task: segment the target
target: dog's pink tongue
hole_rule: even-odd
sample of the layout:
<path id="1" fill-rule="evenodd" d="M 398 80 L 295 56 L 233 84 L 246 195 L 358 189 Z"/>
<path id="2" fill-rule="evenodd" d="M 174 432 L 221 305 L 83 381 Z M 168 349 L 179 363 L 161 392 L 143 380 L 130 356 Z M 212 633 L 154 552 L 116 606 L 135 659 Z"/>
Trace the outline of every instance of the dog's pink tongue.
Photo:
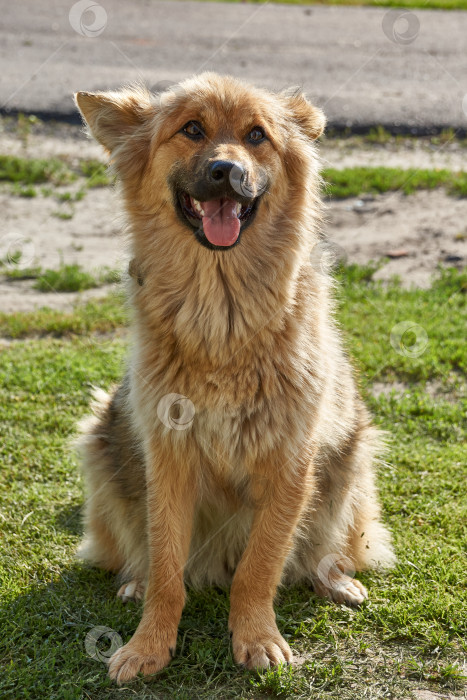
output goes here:
<path id="1" fill-rule="evenodd" d="M 237 202 L 230 199 L 221 199 L 201 202 L 201 206 L 205 214 L 202 219 L 204 233 L 211 244 L 219 246 L 231 246 L 237 239 L 240 232 L 240 221 L 237 215 Z"/>

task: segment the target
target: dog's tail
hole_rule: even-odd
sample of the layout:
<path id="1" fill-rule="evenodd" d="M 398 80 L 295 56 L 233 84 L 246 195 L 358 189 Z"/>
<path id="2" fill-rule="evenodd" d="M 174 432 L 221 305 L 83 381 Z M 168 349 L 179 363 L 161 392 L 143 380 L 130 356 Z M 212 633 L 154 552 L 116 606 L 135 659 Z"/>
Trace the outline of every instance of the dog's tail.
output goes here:
<path id="1" fill-rule="evenodd" d="M 82 473 L 89 491 L 89 482 L 93 482 L 92 474 L 103 458 L 102 447 L 106 437 L 105 432 L 106 419 L 112 399 L 112 394 L 98 387 L 93 387 L 90 404 L 91 412 L 79 421 L 77 427 L 78 434 L 73 441 L 72 445 L 78 457 Z M 90 533 L 90 528 L 86 527 L 86 533 L 77 551 L 78 558 L 98 565 L 102 563 L 102 554 L 95 537 Z M 90 500 L 92 496 L 88 493 L 84 509 L 86 525 L 90 514 Z"/>

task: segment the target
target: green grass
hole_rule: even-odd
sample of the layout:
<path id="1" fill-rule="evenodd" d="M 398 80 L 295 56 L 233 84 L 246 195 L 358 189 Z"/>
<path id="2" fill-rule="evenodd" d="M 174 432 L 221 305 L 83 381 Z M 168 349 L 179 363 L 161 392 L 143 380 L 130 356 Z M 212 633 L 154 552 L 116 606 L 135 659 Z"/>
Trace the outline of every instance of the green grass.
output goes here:
<path id="1" fill-rule="evenodd" d="M 29 198 L 37 197 L 37 189 L 31 185 L 24 186 L 16 182 L 12 187 L 11 192 L 17 196 Z"/>
<path id="2" fill-rule="evenodd" d="M 43 159 L 29 158 L 7 155 L 0 155 L 0 181 L 13 183 L 12 193 L 22 196 L 36 196 L 37 191 L 31 186 L 35 184 L 49 183 L 55 186 L 67 185 L 75 181 L 78 177 L 85 178 L 85 188 L 105 186 L 113 183 L 114 179 L 107 171 L 107 165 L 95 159 L 81 159 L 77 167 L 73 168 L 68 164 L 68 159 L 55 158 Z M 78 192 L 62 192 L 57 195 L 60 201 L 75 201 L 84 197 L 85 191 L 82 187 Z M 42 196 L 50 196 L 54 191 L 47 187 L 41 189 Z"/>
<path id="3" fill-rule="evenodd" d="M 73 193 L 71 192 L 65 192 L 57 194 L 57 198 L 59 202 L 66 202 L 70 203 L 72 202 L 79 201 L 84 198 L 85 194 L 85 189 L 81 189 Z"/>
<path id="4" fill-rule="evenodd" d="M 0 554 L 0 697 L 61 699 L 148 698 L 202 699 L 255 698 L 408 698 L 411 690 L 428 687 L 440 691 L 460 691 L 465 685 L 460 666 L 466 650 L 467 600 L 465 585 L 466 505 L 465 414 L 467 274 L 447 270 L 429 290 L 403 290 L 395 284 L 383 285 L 372 282 L 372 268 L 347 267 L 338 271 L 339 318 L 358 372 L 360 384 L 377 423 L 391 433 L 386 465 L 378 474 L 385 519 L 393 533 L 399 564 L 389 574 L 364 573 L 360 578 L 370 589 L 370 601 L 355 611 L 317 599 L 306 586 L 280 591 L 277 605 L 278 625 L 304 663 L 294 668 L 250 674 L 234 667 L 227 632 L 228 592 L 218 588 L 190 594 L 181 622 L 177 656 L 170 666 L 151 681 L 138 680 L 126 689 L 118 689 L 107 680 L 105 665 L 87 656 L 83 641 L 93 626 L 108 625 L 127 642 L 137 625 L 141 606 L 123 605 L 115 598 L 116 583 L 113 577 L 75 562 L 74 553 L 81 531 L 82 484 L 69 442 L 78 419 L 86 413 L 92 385 L 108 387 L 122 376 L 126 339 L 106 332 L 123 326 L 126 317 L 120 297 L 84 306 L 69 314 L 44 310 L 30 314 L 0 315 L 0 333 L 15 337 L 46 333 L 41 339 L 14 341 L 0 351 L 0 456 L 0 515 L 2 539 Z M 404 336 L 405 354 L 400 354 L 390 342 L 396 325 L 409 319 L 425 329 L 427 341 L 424 353 L 409 357 L 414 338 L 410 331 Z M 390 389 L 395 381 L 398 392 L 373 392 L 373 387 Z"/>
<path id="5" fill-rule="evenodd" d="M 84 270 L 79 264 L 63 264 L 57 269 L 50 269 L 43 271 L 37 279 L 35 286 L 39 291 L 46 292 L 54 291 L 57 292 L 69 292 L 80 291 L 101 286 L 105 284 L 113 283 L 119 280 L 119 273 L 113 270 L 105 269 L 96 275 Z"/>
<path id="6" fill-rule="evenodd" d="M 74 215 L 74 211 L 70 210 L 67 211 L 63 210 L 57 210 L 53 212 L 52 211 L 52 215 L 61 220 L 70 220 L 72 219 Z"/>
<path id="7" fill-rule="evenodd" d="M 363 193 L 380 193 L 399 190 L 409 195 L 418 190 L 427 190 L 444 187 L 450 195 L 458 197 L 467 197 L 467 172 L 453 172 L 449 170 L 418 169 L 412 168 L 407 169 L 380 167 L 354 167 L 341 169 L 328 168 L 323 171 L 323 176 L 327 184 L 325 190 L 330 198 L 343 198 L 357 196 Z"/>
<path id="8" fill-rule="evenodd" d="M 105 186 L 110 184 L 113 182 L 113 178 L 108 174 L 107 166 L 98 160 L 92 159 L 82 159 L 80 162 L 80 168 L 82 173 L 88 180 L 88 186 L 95 187 Z"/>
<path id="9" fill-rule="evenodd" d="M 306 5 L 337 5 L 387 7 L 422 9 L 467 10 L 467 0 L 267 0 L 270 2 L 283 4 Z M 247 0 L 255 4 L 264 4 L 266 0 Z M 222 0 L 229 2 L 237 2 L 240 0 Z"/>
<path id="10" fill-rule="evenodd" d="M 74 312 L 67 312 L 45 308 L 36 311 L 11 313 L 0 312 L 0 336 L 9 339 L 23 339 L 47 334 L 56 337 L 67 337 L 76 335 L 94 334 L 90 337 L 99 338 L 124 326 L 127 317 L 121 293 L 116 293 L 98 301 L 90 301 L 83 305 L 78 305 Z"/>
<path id="11" fill-rule="evenodd" d="M 28 185 L 50 182 L 56 185 L 67 184 L 77 177 L 66 165 L 62 160 L 56 158 L 42 159 L 28 159 L 14 156 L 4 155 L 0 155 L 0 181 L 7 181 L 15 183 L 20 183 Z"/>
<path id="12" fill-rule="evenodd" d="M 79 264 L 67 264 L 61 263 L 58 268 L 43 270 L 39 267 L 22 269 L 13 265 L 3 267 L 0 260 L 0 272 L 10 279 L 35 279 L 34 288 L 44 293 L 55 292 L 78 292 L 108 284 L 118 282 L 120 278 L 118 271 L 105 268 L 95 274 L 83 269 Z M 62 213 L 60 218 L 64 218 L 64 213 Z"/>

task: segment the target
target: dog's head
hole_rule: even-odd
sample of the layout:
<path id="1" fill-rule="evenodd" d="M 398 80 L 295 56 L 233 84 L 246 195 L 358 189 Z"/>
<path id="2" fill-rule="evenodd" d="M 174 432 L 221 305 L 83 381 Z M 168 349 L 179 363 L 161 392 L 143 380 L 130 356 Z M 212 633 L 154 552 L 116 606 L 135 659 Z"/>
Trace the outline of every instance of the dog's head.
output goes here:
<path id="1" fill-rule="evenodd" d="M 296 221 L 310 187 L 310 162 L 311 144 L 324 130 L 324 116 L 299 93 L 273 94 L 232 79 L 206 72 L 156 95 L 139 86 L 117 92 L 77 93 L 76 102 L 93 135 L 107 150 L 123 185 L 127 206 L 133 218 L 145 216 L 146 225 L 152 216 L 155 232 L 163 230 L 182 244 L 197 245 L 216 251 L 226 251 L 238 245 L 247 229 L 250 242 L 270 235 L 275 226 L 279 237 L 288 217 Z"/>

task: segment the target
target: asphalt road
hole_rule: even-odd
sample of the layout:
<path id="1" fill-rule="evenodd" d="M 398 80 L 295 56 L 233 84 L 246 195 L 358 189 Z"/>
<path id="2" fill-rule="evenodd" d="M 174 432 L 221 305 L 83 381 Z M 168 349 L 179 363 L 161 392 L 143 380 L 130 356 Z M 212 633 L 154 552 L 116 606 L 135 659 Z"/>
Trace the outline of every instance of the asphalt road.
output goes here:
<path id="1" fill-rule="evenodd" d="M 70 1 L 0 0 L 0 108 L 3 113 L 19 111 L 69 119 L 77 116 L 70 95 L 77 90 L 107 89 L 142 77 L 151 87 L 161 81 L 175 81 L 204 70 L 229 73 L 275 89 L 300 84 L 314 101 L 324 109 L 331 124 L 360 130 L 376 124 L 421 133 L 449 126 L 467 129 L 467 12 L 448 12 L 424 10 L 397 11 L 380 8 L 301 6 L 262 4 L 222 4 L 186 1 L 129 0 L 83 0 L 74 4 Z"/>

